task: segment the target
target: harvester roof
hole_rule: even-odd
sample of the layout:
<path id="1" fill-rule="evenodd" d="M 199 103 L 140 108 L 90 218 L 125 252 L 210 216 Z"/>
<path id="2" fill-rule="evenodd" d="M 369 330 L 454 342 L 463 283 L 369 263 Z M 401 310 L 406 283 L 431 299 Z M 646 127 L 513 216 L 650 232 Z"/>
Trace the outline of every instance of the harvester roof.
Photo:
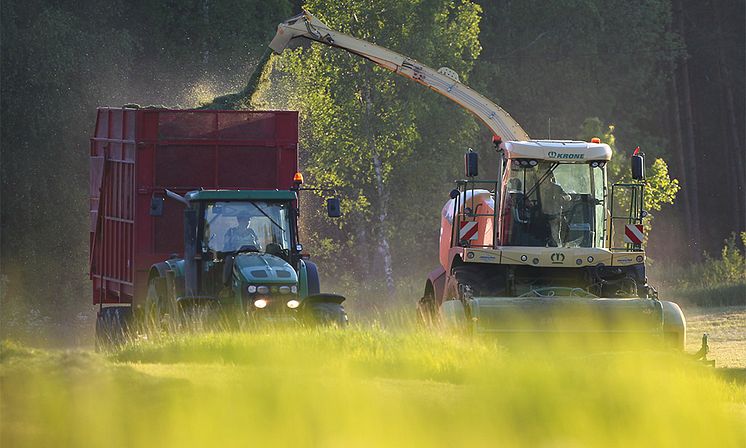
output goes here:
<path id="1" fill-rule="evenodd" d="M 591 143 L 582 141 L 560 140 L 533 140 L 529 141 L 509 141 L 504 143 L 505 149 L 505 153 L 508 159 L 519 159 L 528 158 L 561 162 L 577 162 L 582 163 L 592 160 L 601 160 L 606 161 L 610 160 L 612 155 L 610 147 L 606 144 L 600 143 Z"/>

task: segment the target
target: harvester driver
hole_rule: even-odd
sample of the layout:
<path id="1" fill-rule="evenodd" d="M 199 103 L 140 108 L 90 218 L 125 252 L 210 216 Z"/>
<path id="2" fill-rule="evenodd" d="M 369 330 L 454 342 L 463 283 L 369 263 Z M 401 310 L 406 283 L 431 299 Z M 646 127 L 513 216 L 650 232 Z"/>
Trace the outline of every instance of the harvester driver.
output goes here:
<path id="1" fill-rule="evenodd" d="M 541 198 L 541 208 L 546 220 L 548 228 L 547 243 L 549 247 L 557 247 L 562 245 L 561 236 L 562 219 L 562 214 L 564 203 L 571 201 L 572 197 L 557 183 L 554 174 L 550 172 L 549 177 L 546 181 L 540 183 L 539 187 Z"/>
<path id="2" fill-rule="evenodd" d="M 251 216 L 248 212 L 240 212 L 237 216 L 238 225 L 230 228 L 226 233 L 224 240 L 225 242 L 224 247 L 225 251 L 235 251 L 239 249 L 243 246 L 254 246 L 257 250 L 261 250 L 256 233 L 250 228 Z"/>

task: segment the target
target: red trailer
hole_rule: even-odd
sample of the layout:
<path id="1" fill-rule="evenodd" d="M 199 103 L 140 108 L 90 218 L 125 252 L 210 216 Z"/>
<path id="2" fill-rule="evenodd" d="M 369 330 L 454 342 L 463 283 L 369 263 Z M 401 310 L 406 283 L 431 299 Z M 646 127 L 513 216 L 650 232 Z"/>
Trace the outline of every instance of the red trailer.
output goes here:
<path id="1" fill-rule="evenodd" d="M 293 111 L 220 111 L 119 108 L 98 108 L 95 135 L 91 140 L 90 163 L 90 277 L 93 283 L 93 304 L 141 304 L 146 292 L 148 271 L 151 265 L 183 252 L 183 217 L 180 207 L 164 207 L 160 216 L 151 216 L 151 207 L 157 208 L 167 189 L 180 194 L 199 189 L 238 189 L 251 190 L 290 189 L 297 167 L 298 113 Z"/>

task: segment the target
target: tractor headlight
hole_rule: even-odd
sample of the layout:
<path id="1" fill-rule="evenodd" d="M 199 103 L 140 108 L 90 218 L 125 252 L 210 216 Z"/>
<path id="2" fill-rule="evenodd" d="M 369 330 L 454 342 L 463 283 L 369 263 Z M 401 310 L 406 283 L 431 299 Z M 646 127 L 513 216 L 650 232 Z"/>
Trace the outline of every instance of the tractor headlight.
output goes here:
<path id="1" fill-rule="evenodd" d="M 256 288 L 256 292 L 257 292 L 260 294 L 269 294 L 270 290 L 269 291 L 269 287 L 265 286 L 257 286 Z"/>
<path id="2" fill-rule="evenodd" d="M 300 304 L 301 303 L 297 300 L 290 300 L 287 302 L 287 306 L 292 309 L 298 308 Z"/>
<path id="3" fill-rule="evenodd" d="M 291 290 L 290 286 L 280 286 L 279 288 L 279 292 L 282 294 L 288 294 L 292 291 Z"/>
<path id="4" fill-rule="evenodd" d="M 256 293 L 257 289 L 258 288 L 254 285 L 249 285 L 247 288 L 247 292 L 251 294 Z"/>
<path id="5" fill-rule="evenodd" d="M 291 288 L 291 293 L 293 294 L 297 294 L 298 290 L 298 289 L 296 285 L 292 285 Z"/>
<path id="6" fill-rule="evenodd" d="M 268 301 L 265 299 L 258 299 L 253 302 L 254 307 L 261 309 L 265 308 L 268 304 Z"/>

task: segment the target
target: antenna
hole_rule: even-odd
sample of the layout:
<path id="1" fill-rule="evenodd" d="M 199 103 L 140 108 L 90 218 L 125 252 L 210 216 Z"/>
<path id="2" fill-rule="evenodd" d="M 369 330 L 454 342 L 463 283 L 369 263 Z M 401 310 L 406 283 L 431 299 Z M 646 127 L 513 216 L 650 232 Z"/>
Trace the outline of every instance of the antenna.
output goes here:
<path id="1" fill-rule="evenodd" d="M 549 117 L 548 120 L 548 139 L 552 140 L 551 139 L 551 117 Z"/>

